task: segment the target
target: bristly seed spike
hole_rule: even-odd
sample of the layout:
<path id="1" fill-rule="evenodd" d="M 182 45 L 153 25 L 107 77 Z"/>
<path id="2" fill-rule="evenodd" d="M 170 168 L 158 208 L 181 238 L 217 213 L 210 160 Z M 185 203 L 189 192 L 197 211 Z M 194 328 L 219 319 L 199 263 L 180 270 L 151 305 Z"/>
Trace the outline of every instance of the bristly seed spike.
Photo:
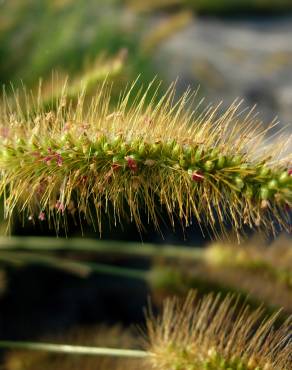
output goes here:
<path id="1" fill-rule="evenodd" d="M 122 94 L 119 103 L 112 107 L 110 83 L 104 82 L 94 97 L 90 98 L 81 92 L 77 101 L 71 102 L 65 84 L 62 93 L 62 97 L 53 110 L 45 110 L 42 104 L 41 86 L 37 99 L 27 93 L 24 100 L 14 90 L 14 98 L 7 97 L 4 91 L 0 109 L 0 168 L 1 172 L 0 195 L 5 195 L 5 214 L 10 220 L 13 214 L 21 211 L 28 217 L 35 216 L 41 220 L 54 220 L 54 225 L 57 229 L 68 224 L 67 217 L 72 217 L 68 205 L 75 202 L 74 213 L 79 212 L 79 219 L 92 222 L 92 205 L 96 208 L 96 223 L 100 227 L 105 209 L 108 213 L 112 204 L 113 220 L 128 220 L 130 215 L 140 231 L 144 227 L 141 214 L 146 214 L 158 229 L 162 205 L 173 227 L 177 218 L 185 228 L 195 218 L 200 225 L 215 233 L 224 227 L 225 221 L 229 221 L 236 233 L 240 234 L 247 219 L 249 227 L 274 232 L 276 220 L 280 227 L 290 231 L 291 223 L 292 185 L 291 154 L 282 155 L 292 142 L 289 138 L 281 138 L 271 146 L 266 145 L 267 130 L 256 119 L 254 113 L 242 111 L 239 99 L 221 114 L 218 106 L 202 108 L 188 106 L 195 95 L 188 90 L 180 99 L 175 99 L 175 84 L 171 85 L 164 96 L 159 99 L 159 82 L 154 79 L 146 89 L 139 89 L 137 80 Z"/>
<path id="2" fill-rule="evenodd" d="M 292 345 L 291 338 L 291 316 L 278 329 L 274 328 L 274 324 L 279 316 L 279 312 L 265 318 L 263 307 L 259 307 L 256 311 L 251 311 L 247 304 L 240 305 L 240 297 L 229 295 L 222 299 L 220 295 L 209 294 L 198 300 L 195 292 L 191 291 L 183 302 L 176 298 L 168 299 L 164 302 L 162 313 L 156 318 L 150 311 L 147 317 L 147 336 L 145 346 L 149 356 L 148 362 L 153 370 L 201 370 L 205 369 L 216 370 L 286 370 L 290 370 Z"/>

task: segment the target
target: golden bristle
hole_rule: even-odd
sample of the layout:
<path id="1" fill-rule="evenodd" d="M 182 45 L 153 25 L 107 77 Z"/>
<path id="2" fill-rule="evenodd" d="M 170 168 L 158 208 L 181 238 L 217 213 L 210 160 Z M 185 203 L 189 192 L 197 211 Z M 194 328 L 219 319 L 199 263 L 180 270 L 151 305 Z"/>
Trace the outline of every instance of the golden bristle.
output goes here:
<path id="1" fill-rule="evenodd" d="M 183 304 L 177 299 L 170 299 L 165 302 L 162 313 L 157 319 L 150 313 L 147 323 L 147 331 L 149 336 L 148 349 L 150 356 L 150 360 L 154 370 L 199 370 L 203 369 L 258 370 L 288 370 L 290 365 L 292 348 L 291 335 L 291 318 L 284 323 L 280 328 L 275 329 L 274 324 L 278 314 L 264 318 L 262 309 L 251 312 L 247 305 L 240 307 L 236 297 L 228 296 L 221 302 L 220 296 L 209 295 L 197 301 L 195 292 L 190 292 Z"/>
<path id="2" fill-rule="evenodd" d="M 102 233 L 101 218 L 105 214 L 112 218 L 114 224 L 128 219 L 136 223 L 139 230 L 145 229 L 141 213 L 159 229 L 161 206 L 165 211 L 174 227 L 177 218 L 184 227 L 189 226 L 194 218 L 209 230 L 224 230 L 227 221 L 238 234 L 245 225 L 251 228 L 258 228 L 275 231 L 275 219 L 282 228 L 289 229 L 289 209 L 292 197 L 292 178 L 289 171 L 289 158 L 280 156 L 290 140 L 279 137 L 279 143 L 268 147 L 265 140 L 268 129 L 263 129 L 250 112 L 244 116 L 240 110 L 240 102 L 235 102 L 223 113 L 219 115 L 219 106 L 201 109 L 200 104 L 193 109 L 192 101 L 195 95 L 188 91 L 175 101 L 175 88 L 173 83 L 162 98 L 157 99 L 158 91 L 153 81 L 144 93 L 136 93 L 137 82 L 122 94 L 119 103 L 112 109 L 110 89 L 105 81 L 90 101 L 85 100 L 85 94 L 79 95 L 78 102 L 73 104 L 65 87 L 53 110 L 44 111 L 41 94 L 36 98 L 17 99 L 13 104 L 4 94 L 0 117 L 2 140 L 0 146 L 0 164 L 1 174 L 0 193 L 5 199 L 5 216 L 10 221 L 15 210 L 31 220 L 47 220 L 54 228 L 66 227 L 68 217 L 79 215 L 79 220 L 88 220 Z M 27 104 L 20 104 L 25 99 Z"/>

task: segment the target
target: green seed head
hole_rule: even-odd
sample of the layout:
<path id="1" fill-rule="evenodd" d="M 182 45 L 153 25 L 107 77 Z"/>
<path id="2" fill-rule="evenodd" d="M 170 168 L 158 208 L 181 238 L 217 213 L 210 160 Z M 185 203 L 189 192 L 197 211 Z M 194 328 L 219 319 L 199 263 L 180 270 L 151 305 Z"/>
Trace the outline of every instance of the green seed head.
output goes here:
<path id="1" fill-rule="evenodd" d="M 9 158 L 10 154 L 9 150 L 6 148 L 7 149 L 3 149 L 1 153 L 2 156 L 6 158 Z"/>
<path id="2" fill-rule="evenodd" d="M 177 144 L 173 147 L 172 152 L 172 158 L 178 158 L 179 154 L 180 156 L 181 151 L 181 147 Z"/>
<path id="3" fill-rule="evenodd" d="M 259 172 L 260 176 L 264 177 L 268 175 L 269 175 L 270 171 L 270 169 L 268 167 L 264 166 L 262 166 Z"/>
<path id="4" fill-rule="evenodd" d="M 278 184 L 277 180 L 273 179 L 269 181 L 268 184 L 268 189 L 273 190 L 277 190 L 278 186 Z"/>
<path id="5" fill-rule="evenodd" d="M 140 156 L 139 155 L 134 153 L 134 154 L 129 155 L 129 159 L 130 158 L 137 162 L 137 161 L 141 160 Z"/>
<path id="6" fill-rule="evenodd" d="M 122 140 L 121 136 L 116 136 L 112 139 L 112 143 L 111 141 L 113 147 L 117 147 L 121 144 Z"/>
<path id="7" fill-rule="evenodd" d="M 247 163 L 243 163 L 240 165 L 240 169 L 243 170 L 245 170 L 249 168 L 249 164 Z"/>
<path id="8" fill-rule="evenodd" d="M 288 183 L 290 178 L 291 178 L 288 173 L 289 172 L 285 171 L 281 173 L 278 179 L 279 183 L 284 185 L 284 184 Z"/>
<path id="9" fill-rule="evenodd" d="M 219 153 L 219 149 L 217 148 L 213 148 L 215 149 L 212 149 L 210 156 L 211 159 L 214 159 L 218 157 Z"/>
<path id="10" fill-rule="evenodd" d="M 216 166 L 218 169 L 222 169 L 225 166 L 226 162 L 226 157 L 223 155 L 219 155 Z"/>
<path id="11" fill-rule="evenodd" d="M 161 149 L 161 145 L 157 143 L 153 143 L 151 146 L 151 153 L 154 155 L 158 155 L 160 153 Z"/>
<path id="12" fill-rule="evenodd" d="M 129 145 L 131 151 L 136 151 L 138 148 L 140 143 L 139 139 L 134 139 Z"/>
<path id="13" fill-rule="evenodd" d="M 165 147 L 171 150 L 173 149 L 171 148 L 173 148 L 175 144 L 175 140 L 169 140 L 165 143 Z"/>
<path id="14" fill-rule="evenodd" d="M 113 161 L 114 164 L 122 164 L 124 162 L 124 158 L 120 156 L 114 156 L 112 161 Z"/>
<path id="15" fill-rule="evenodd" d="M 104 142 L 102 146 L 103 151 L 106 152 L 109 150 L 110 150 L 110 146 L 108 142 Z"/>
<path id="16" fill-rule="evenodd" d="M 240 189 L 241 189 L 245 186 L 244 182 L 240 177 L 236 177 L 235 180 L 236 186 Z"/>
<path id="17" fill-rule="evenodd" d="M 262 186 L 260 190 L 260 196 L 262 200 L 268 200 L 270 198 L 271 194 L 270 190 L 267 187 L 263 186 Z"/>
<path id="18" fill-rule="evenodd" d="M 236 155 L 232 157 L 231 160 L 231 165 L 234 166 L 239 166 L 241 164 L 242 160 L 242 156 L 238 155 Z"/>
<path id="19" fill-rule="evenodd" d="M 203 154 L 203 148 L 201 148 L 199 147 L 196 151 L 194 157 L 194 163 L 196 163 L 200 161 Z"/>
<path id="20" fill-rule="evenodd" d="M 290 351 L 283 352 L 283 348 L 278 348 L 279 342 L 284 340 L 286 345 L 290 346 L 287 341 L 290 322 L 284 324 L 274 328 L 274 316 L 264 316 L 260 310 L 251 310 L 247 304 L 236 305 L 237 296 L 228 296 L 222 300 L 219 294 L 214 297 L 209 295 L 200 300 L 191 292 L 183 303 L 176 298 L 168 299 L 163 306 L 163 312 L 157 319 L 150 315 L 147 324 L 149 339 L 149 352 L 153 354 L 150 360 L 154 369 L 204 370 L 231 370 L 288 369 Z M 261 346 L 252 345 L 260 342 Z M 226 347 L 225 343 L 233 343 Z M 213 325 L 210 331 L 210 321 Z M 270 335 L 272 328 L 274 336 Z M 170 347 L 169 343 L 176 343 Z"/>
<path id="21" fill-rule="evenodd" d="M 277 209 L 291 203 L 292 180 L 291 170 L 283 171 L 282 159 L 277 165 L 277 155 L 264 151 L 259 153 L 254 146 L 254 134 L 264 139 L 266 131 L 260 132 L 251 125 L 249 135 L 243 135 L 241 126 L 237 116 L 235 107 L 231 106 L 226 113 L 231 119 L 215 119 L 216 111 L 201 115 L 199 119 L 185 111 L 183 105 L 171 105 L 173 90 L 156 105 L 147 105 L 147 99 L 135 96 L 133 100 L 122 100 L 113 108 L 106 85 L 102 89 L 96 96 L 89 96 L 61 110 L 59 114 L 50 115 L 50 124 L 47 119 L 48 113 L 41 108 L 37 113 L 38 120 L 25 119 L 31 108 L 29 100 L 23 99 L 5 110 L 5 101 L 0 103 L 0 161 L 1 177 L 0 196 L 8 198 L 4 206 L 9 222 L 16 213 L 24 212 L 24 217 L 35 210 L 45 210 L 49 220 L 53 218 L 55 210 L 51 206 L 60 195 L 66 204 L 74 201 L 80 205 L 80 212 L 90 219 L 92 212 L 91 206 L 97 207 L 104 202 L 114 205 L 113 211 L 120 220 L 126 220 L 129 210 L 139 230 L 144 228 L 140 215 L 142 202 L 154 225 L 159 225 L 161 214 L 158 204 L 164 204 L 170 219 L 175 214 L 181 215 L 181 222 L 188 225 L 193 215 L 215 232 L 213 210 L 217 211 L 223 230 L 225 213 L 229 214 L 235 232 L 239 235 L 242 224 L 237 218 L 246 215 L 251 227 L 272 227 L 270 213 L 274 213 L 281 227 L 288 229 L 287 220 Z M 28 190 L 36 189 L 40 182 L 45 183 L 45 197 L 39 197 Z M 139 202 L 132 201 L 131 182 L 139 184 Z M 151 127 L 145 127 L 145 113 L 154 118 Z M 58 224 L 67 228 L 66 211 L 62 219 L 58 216 Z M 262 207 L 263 200 L 273 198 L 267 210 Z M 15 123 L 11 121 L 9 112 L 15 108 Z M 96 222 L 100 225 L 101 215 L 97 209 Z M 122 120 L 108 118 L 122 116 Z M 281 144 L 278 152 L 284 152 Z M 124 208 L 124 201 L 130 206 Z"/>
<path id="22" fill-rule="evenodd" d="M 82 150 L 83 154 L 87 154 L 90 150 L 90 146 L 85 144 L 83 145 L 82 146 Z"/>
<path id="23" fill-rule="evenodd" d="M 122 142 L 120 146 L 119 152 L 121 156 L 125 156 L 127 153 L 127 151 L 128 147 L 127 149 L 127 144 L 123 142 Z"/>
<path id="24" fill-rule="evenodd" d="M 22 138 L 18 138 L 16 141 L 17 146 L 25 146 L 26 144 L 26 143 Z"/>
<path id="25" fill-rule="evenodd" d="M 142 143 L 144 142 L 140 143 L 138 150 L 138 152 L 140 156 L 144 156 L 146 153 L 146 147 L 144 143 Z"/>
<path id="26" fill-rule="evenodd" d="M 31 137 L 29 142 L 32 147 L 34 148 L 38 148 L 39 146 L 39 141 L 36 135 L 33 134 Z"/>
<path id="27" fill-rule="evenodd" d="M 204 167 L 205 170 L 208 171 L 208 172 L 213 170 L 215 166 L 214 162 L 213 162 L 209 160 L 205 162 Z"/>
<path id="28" fill-rule="evenodd" d="M 179 165 L 183 168 L 186 168 L 188 165 L 188 163 L 182 156 L 179 161 Z"/>
<path id="29" fill-rule="evenodd" d="M 185 156 L 189 159 L 191 159 L 193 152 L 193 150 L 191 146 L 188 146 L 184 148 L 184 152 Z"/>
<path id="30" fill-rule="evenodd" d="M 247 187 L 246 185 L 245 193 L 246 197 L 250 199 L 253 197 L 254 193 L 253 189 L 252 187 L 248 185 Z"/>

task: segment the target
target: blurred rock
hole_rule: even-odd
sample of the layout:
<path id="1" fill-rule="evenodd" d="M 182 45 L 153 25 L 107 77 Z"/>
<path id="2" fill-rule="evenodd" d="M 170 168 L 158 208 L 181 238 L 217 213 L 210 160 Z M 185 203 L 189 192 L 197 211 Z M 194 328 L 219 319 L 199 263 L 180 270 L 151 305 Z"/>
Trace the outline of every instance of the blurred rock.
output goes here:
<path id="1" fill-rule="evenodd" d="M 227 107 L 237 96 L 245 99 L 244 107 L 256 104 L 261 118 L 268 123 L 277 116 L 284 125 L 289 125 L 292 132 L 292 18 L 286 18 L 272 18 L 232 19 L 199 18 L 192 21 L 191 25 L 167 40 L 156 50 L 155 59 L 157 67 L 167 80 L 172 81 L 178 77 L 182 80 L 178 84 L 178 89 L 183 90 L 188 84 L 195 88 L 200 85 L 201 94 L 207 97 L 206 101 L 216 103 L 223 100 Z"/>

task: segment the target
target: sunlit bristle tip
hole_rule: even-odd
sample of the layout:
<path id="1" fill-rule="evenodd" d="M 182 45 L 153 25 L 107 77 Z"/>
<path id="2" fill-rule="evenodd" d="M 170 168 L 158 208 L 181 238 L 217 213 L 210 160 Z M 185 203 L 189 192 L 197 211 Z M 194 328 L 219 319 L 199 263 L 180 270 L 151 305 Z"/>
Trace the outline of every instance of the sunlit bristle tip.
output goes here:
<path id="1" fill-rule="evenodd" d="M 225 370 L 286 370 L 290 369 L 292 348 L 291 335 L 291 319 L 287 320 L 280 328 L 274 328 L 277 314 L 269 317 L 264 317 L 262 308 L 251 312 L 247 306 L 240 306 L 236 297 L 228 296 L 222 301 L 219 296 L 208 295 L 197 301 L 195 293 L 191 291 L 183 303 L 176 299 L 170 299 L 165 302 L 161 315 L 155 318 L 151 313 L 148 317 L 147 330 L 149 339 L 148 346 L 152 368 L 156 370 Z"/>
<path id="2" fill-rule="evenodd" d="M 178 100 L 174 100 L 175 92 L 173 85 L 160 100 L 153 82 L 145 93 L 136 94 L 137 82 L 122 95 L 118 104 L 113 109 L 110 90 L 106 83 L 88 101 L 82 93 L 77 101 L 71 102 L 65 88 L 53 110 L 45 111 L 41 94 L 36 98 L 16 97 L 14 104 L 4 93 L 0 108 L 0 164 L 1 174 L 0 193 L 5 199 L 5 217 L 11 220 L 13 213 L 22 213 L 25 219 L 49 222 L 54 228 L 66 227 L 68 217 L 89 221 L 102 232 L 102 219 L 106 213 L 115 224 L 127 220 L 135 222 L 140 231 L 146 228 L 145 222 L 152 222 L 159 229 L 161 211 L 168 215 L 170 223 L 174 226 L 178 219 L 183 226 L 189 226 L 194 218 L 208 230 L 224 230 L 226 224 L 231 224 L 237 234 L 245 227 L 275 231 L 278 226 L 289 230 L 292 198 L 292 180 L 289 156 L 283 157 L 289 145 L 289 138 L 281 138 L 271 146 L 266 143 L 267 132 L 250 112 L 244 115 L 240 108 L 240 103 L 234 102 L 224 113 L 219 113 L 219 107 L 202 109 L 201 105 L 192 105 L 194 94 L 187 92 Z"/>

